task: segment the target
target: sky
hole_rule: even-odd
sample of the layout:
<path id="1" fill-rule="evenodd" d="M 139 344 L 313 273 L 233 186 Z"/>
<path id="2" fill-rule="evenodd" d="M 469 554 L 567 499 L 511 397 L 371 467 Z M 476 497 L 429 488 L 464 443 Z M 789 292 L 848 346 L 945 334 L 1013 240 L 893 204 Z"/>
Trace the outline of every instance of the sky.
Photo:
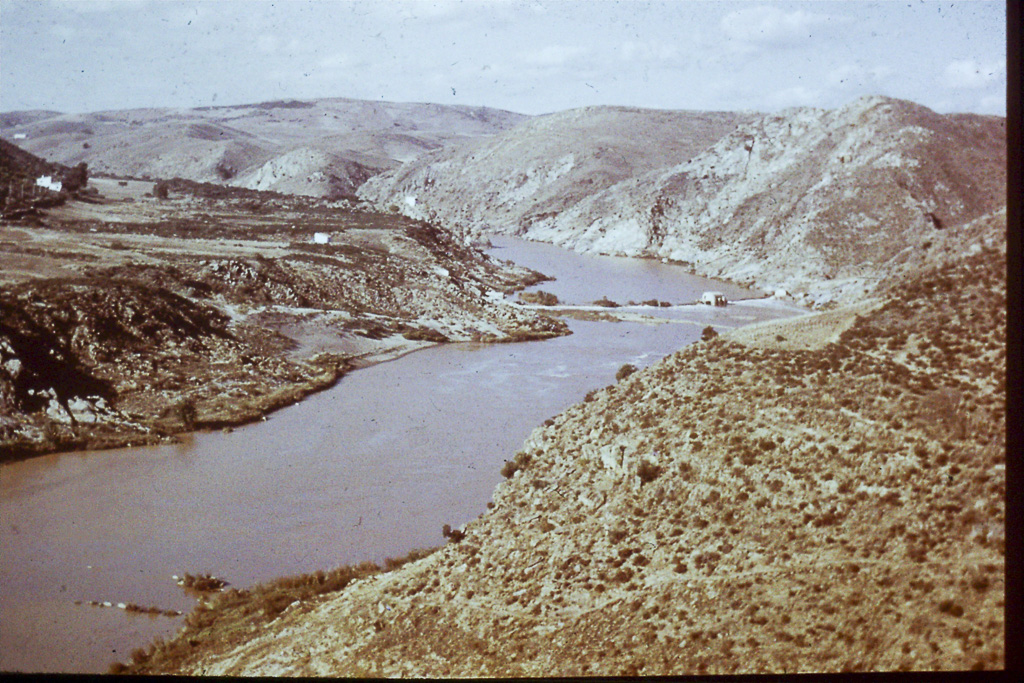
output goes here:
<path id="1" fill-rule="evenodd" d="M 534 115 L 589 105 L 622 105 L 664 109 L 777 111 L 792 106 L 840 107 L 862 95 L 878 94 L 915 101 L 942 113 L 965 112 L 1005 115 L 1006 67 L 1006 9 L 1003 0 L 944 1 L 922 0 L 770 2 L 599 0 L 0 0 L 0 111 L 36 109 L 81 112 L 148 107 L 190 107 L 325 97 L 488 106 Z"/>

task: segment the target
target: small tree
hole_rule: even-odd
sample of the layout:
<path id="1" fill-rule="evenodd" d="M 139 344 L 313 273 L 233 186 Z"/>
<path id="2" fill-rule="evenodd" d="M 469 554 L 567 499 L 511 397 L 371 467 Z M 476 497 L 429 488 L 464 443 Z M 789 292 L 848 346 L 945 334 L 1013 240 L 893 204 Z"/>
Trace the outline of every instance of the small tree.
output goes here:
<path id="1" fill-rule="evenodd" d="M 701 340 L 706 342 L 711 340 L 718 336 L 718 332 L 714 330 L 712 326 L 708 326 L 703 329 L 701 336 Z"/>
<path id="2" fill-rule="evenodd" d="M 155 197 L 159 199 L 164 200 L 168 199 L 169 195 L 169 187 L 167 183 L 163 181 L 159 181 L 161 182 L 156 183 L 153 189 L 153 193 Z"/>
<path id="3" fill-rule="evenodd" d="M 195 402 L 191 397 L 186 397 L 179 402 L 177 406 L 178 417 L 182 422 L 186 429 L 191 430 L 195 428 L 195 424 L 197 413 Z"/>
<path id="4" fill-rule="evenodd" d="M 70 193 L 76 192 L 86 186 L 88 179 L 87 163 L 81 162 L 65 173 L 62 179 L 62 186 L 64 190 Z"/>

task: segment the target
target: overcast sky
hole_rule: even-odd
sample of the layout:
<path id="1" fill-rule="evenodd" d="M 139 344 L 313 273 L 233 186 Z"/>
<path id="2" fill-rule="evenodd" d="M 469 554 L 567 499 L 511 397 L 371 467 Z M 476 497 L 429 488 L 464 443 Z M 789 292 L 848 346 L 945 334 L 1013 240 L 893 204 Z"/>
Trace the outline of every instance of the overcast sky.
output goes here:
<path id="1" fill-rule="evenodd" d="M 0 110 L 44 109 L 78 112 L 157 106 L 183 107 L 251 103 L 275 99 L 329 97 L 483 105 L 536 114 L 595 104 L 612 104 L 674 109 L 775 111 L 790 106 L 838 107 L 863 94 L 882 94 L 916 101 L 938 111 L 1005 114 L 1005 4 L 1001 1 L 759 2 L 607 0 L 413 0 L 408 2 L 328 0 L 232 0 L 179 2 L 174 0 L 0 0 Z"/>

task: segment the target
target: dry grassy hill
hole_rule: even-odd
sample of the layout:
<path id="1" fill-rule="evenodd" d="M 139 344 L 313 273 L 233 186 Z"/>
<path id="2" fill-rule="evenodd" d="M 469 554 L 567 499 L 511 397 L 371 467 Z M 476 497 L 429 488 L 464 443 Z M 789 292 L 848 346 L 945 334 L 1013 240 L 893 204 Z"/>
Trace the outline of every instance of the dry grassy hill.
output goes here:
<path id="1" fill-rule="evenodd" d="M 427 557 L 385 573 L 366 565 L 226 593 L 194 611 L 178 638 L 136 652 L 128 671 L 260 675 L 517 676 L 993 669 L 1003 666 L 1005 518 L 1005 254 L 995 247 L 938 268 L 926 268 L 876 293 L 879 299 L 859 306 L 730 333 L 693 345 L 598 392 L 539 427 L 507 465 L 488 512 L 451 535 L 451 543 Z"/>
<path id="2" fill-rule="evenodd" d="M 407 161 L 450 140 L 498 133 L 527 118 L 522 114 L 480 107 L 374 102 L 338 98 L 311 100 L 288 100 L 246 105 L 184 109 L 142 109 L 76 114 L 49 112 L 11 112 L 0 114 L 0 134 L 38 155 L 70 166 L 85 161 L 95 173 L 144 178 L 181 178 L 198 181 L 224 183 L 252 189 L 271 190 L 314 196 L 348 196 L 369 176 Z"/>

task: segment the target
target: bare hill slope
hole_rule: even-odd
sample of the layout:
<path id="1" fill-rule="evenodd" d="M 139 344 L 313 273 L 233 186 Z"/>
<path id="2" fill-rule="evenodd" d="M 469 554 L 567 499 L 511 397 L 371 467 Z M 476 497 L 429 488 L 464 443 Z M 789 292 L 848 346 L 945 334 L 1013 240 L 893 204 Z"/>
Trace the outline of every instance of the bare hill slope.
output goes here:
<path id="1" fill-rule="evenodd" d="M 910 258 L 941 240 L 944 250 L 932 262 L 991 240 L 984 218 L 1003 209 L 1006 198 L 1006 119 L 975 115 L 941 115 L 914 103 L 881 97 L 864 97 L 839 110 L 793 109 L 761 117 L 732 119 L 735 125 L 719 136 L 700 134 L 675 149 L 666 148 L 660 157 L 646 153 L 651 164 L 628 164 L 618 157 L 635 158 L 637 148 L 650 150 L 651 133 L 638 124 L 615 152 L 570 112 L 533 120 L 504 135 L 470 146 L 445 148 L 368 182 L 361 190 L 363 196 L 414 217 L 436 217 L 446 225 L 469 232 L 510 232 L 583 251 L 658 257 L 692 263 L 699 274 L 808 295 L 815 304 L 858 300 Z M 609 124 L 599 121 L 592 128 L 607 131 Z M 574 115 L 582 120 L 588 109 Z"/>
<path id="2" fill-rule="evenodd" d="M 466 229 L 520 233 L 533 223 L 560 214 L 580 201 L 619 182 L 684 161 L 706 149 L 740 123 L 754 119 L 755 115 L 738 113 L 669 111 L 603 106 L 569 110 L 532 119 L 500 135 L 449 145 L 372 179 L 360 189 L 359 195 L 384 207 L 393 206 L 406 215 L 442 220 L 446 225 Z"/>
<path id="3" fill-rule="evenodd" d="M 31 152 L 71 166 L 84 160 L 94 172 L 137 177 L 169 178 L 174 177 L 315 196 L 349 195 L 370 175 L 391 168 L 449 140 L 498 133 L 527 118 L 520 114 L 488 108 L 429 104 L 375 102 L 337 98 L 302 101 L 290 100 L 247 105 L 185 109 L 140 109 L 79 114 L 61 114 L 53 112 L 12 112 L 0 114 L 0 134 L 9 139 L 24 135 L 18 142 Z"/>

